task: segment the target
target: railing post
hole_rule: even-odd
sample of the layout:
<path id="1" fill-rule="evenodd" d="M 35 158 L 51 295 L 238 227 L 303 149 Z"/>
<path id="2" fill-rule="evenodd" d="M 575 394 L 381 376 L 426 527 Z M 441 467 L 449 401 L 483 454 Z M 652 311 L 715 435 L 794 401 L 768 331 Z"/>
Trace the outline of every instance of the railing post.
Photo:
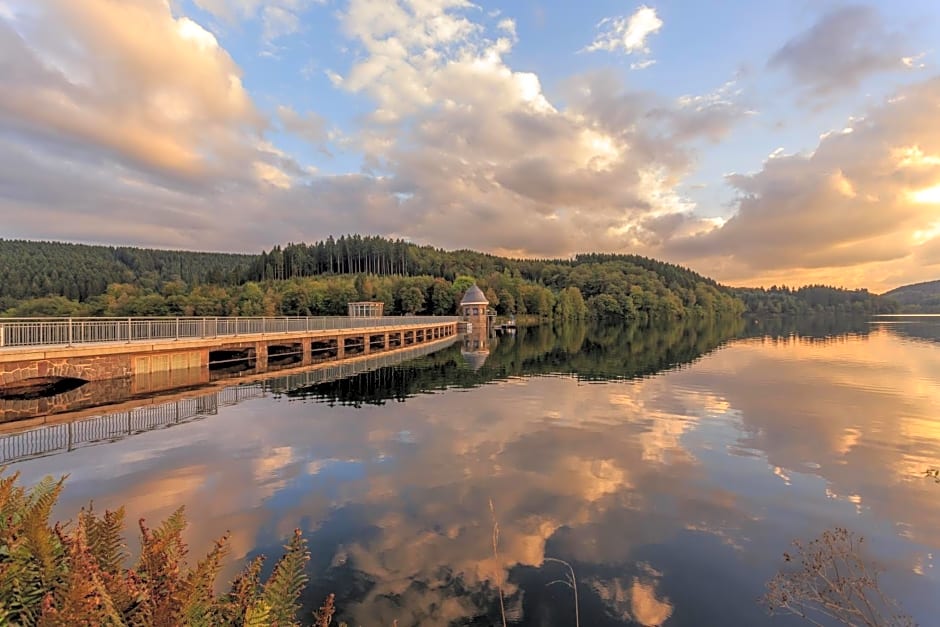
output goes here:
<path id="1" fill-rule="evenodd" d="M 67 321 L 68 327 L 68 341 L 67 346 L 71 346 L 73 342 L 72 323 L 72 319 L 70 316 Z"/>
<path id="2" fill-rule="evenodd" d="M 127 322 L 128 336 L 127 343 L 131 343 L 132 333 L 132 320 L 129 316 L 129 318 L 127 318 Z"/>
<path id="3" fill-rule="evenodd" d="M 203 317 L 201 321 L 201 338 L 206 338 L 206 319 Z"/>
<path id="4" fill-rule="evenodd" d="M 178 341 L 180 338 L 180 319 L 177 315 L 177 317 L 175 317 L 175 339 Z"/>

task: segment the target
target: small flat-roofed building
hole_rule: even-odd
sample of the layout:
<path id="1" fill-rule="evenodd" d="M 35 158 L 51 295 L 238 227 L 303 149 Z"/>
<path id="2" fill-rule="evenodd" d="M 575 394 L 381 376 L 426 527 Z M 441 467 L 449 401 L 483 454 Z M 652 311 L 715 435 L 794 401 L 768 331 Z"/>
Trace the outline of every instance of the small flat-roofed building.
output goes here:
<path id="1" fill-rule="evenodd" d="M 348 302 L 348 316 L 360 318 L 383 317 L 384 302 L 378 301 L 360 301 L 358 302 Z"/>

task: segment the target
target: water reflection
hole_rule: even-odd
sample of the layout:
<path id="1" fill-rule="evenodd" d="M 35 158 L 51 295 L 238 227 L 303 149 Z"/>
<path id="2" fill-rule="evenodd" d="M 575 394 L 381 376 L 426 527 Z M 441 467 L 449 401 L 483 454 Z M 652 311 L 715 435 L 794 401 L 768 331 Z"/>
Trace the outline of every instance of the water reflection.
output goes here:
<path id="1" fill-rule="evenodd" d="M 517 624 L 573 625 L 572 591 L 550 583 L 564 574 L 547 556 L 571 562 L 580 584 L 581 625 L 774 625 L 755 603 L 792 537 L 811 537 L 837 523 L 868 537 L 876 557 L 887 567 L 886 586 L 923 625 L 940 613 L 932 557 L 940 545 L 940 490 L 920 474 L 940 457 L 940 427 L 934 414 L 940 403 L 940 352 L 935 344 L 903 337 L 888 326 L 823 327 L 804 337 L 782 326 L 779 333 L 707 326 L 667 329 L 529 329 L 490 341 L 486 360 L 477 370 L 462 357 L 460 344 L 403 365 L 336 381 L 302 385 L 226 408 L 203 420 L 98 447 L 16 464 L 26 478 L 72 472 L 60 510 L 71 513 L 93 496 L 99 508 L 128 503 L 128 516 L 164 517 L 180 502 L 188 505 L 194 549 L 204 547 L 224 529 L 232 529 L 235 558 L 274 552 L 293 527 L 301 525 L 312 543 L 310 607 L 328 590 L 337 593 L 343 620 L 360 625 L 489 625 L 499 621 L 495 581 L 502 581 L 508 611 Z M 498 560 L 492 553 L 491 499 L 501 527 Z"/>

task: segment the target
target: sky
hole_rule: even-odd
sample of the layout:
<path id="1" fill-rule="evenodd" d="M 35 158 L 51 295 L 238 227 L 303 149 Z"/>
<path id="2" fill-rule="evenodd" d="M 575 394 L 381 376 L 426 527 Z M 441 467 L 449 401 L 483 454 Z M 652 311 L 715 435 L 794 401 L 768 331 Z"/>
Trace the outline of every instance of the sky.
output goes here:
<path id="1" fill-rule="evenodd" d="M 907 283 L 940 278 L 940 6 L 932 0 L 864 4 L 801 0 L 721 3 L 528 0 L 498 3 L 463 0 L 0 0 L 0 237 L 204 250 L 255 252 L 281 244 L 350 233 L 388 236 L 450 249 L 467 248 L 520 257 L 562 257 L 592 251 L 642 254 L 678 263 L 732 285 L 823 283 L 882 291 Z"/>

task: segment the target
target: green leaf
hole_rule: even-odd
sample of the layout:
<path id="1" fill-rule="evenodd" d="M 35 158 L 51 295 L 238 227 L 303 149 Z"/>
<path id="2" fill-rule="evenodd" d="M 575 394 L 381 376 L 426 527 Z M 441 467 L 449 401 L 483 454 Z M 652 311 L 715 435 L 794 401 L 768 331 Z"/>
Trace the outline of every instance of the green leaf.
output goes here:
<path id="1" fill-rule="evenodd" d="M 297 600 L 308 579 L 305 572 L 305 568 L 310 556 L 303 538 L 298 528 L 289 543 L 284 547 L 287 551 L 279 561 L 264 588 L 263 599 L 270 607 L 270 613 L 271 625 L 282 627 L 296 624 L 296 615 L 299 608 Z"/>

